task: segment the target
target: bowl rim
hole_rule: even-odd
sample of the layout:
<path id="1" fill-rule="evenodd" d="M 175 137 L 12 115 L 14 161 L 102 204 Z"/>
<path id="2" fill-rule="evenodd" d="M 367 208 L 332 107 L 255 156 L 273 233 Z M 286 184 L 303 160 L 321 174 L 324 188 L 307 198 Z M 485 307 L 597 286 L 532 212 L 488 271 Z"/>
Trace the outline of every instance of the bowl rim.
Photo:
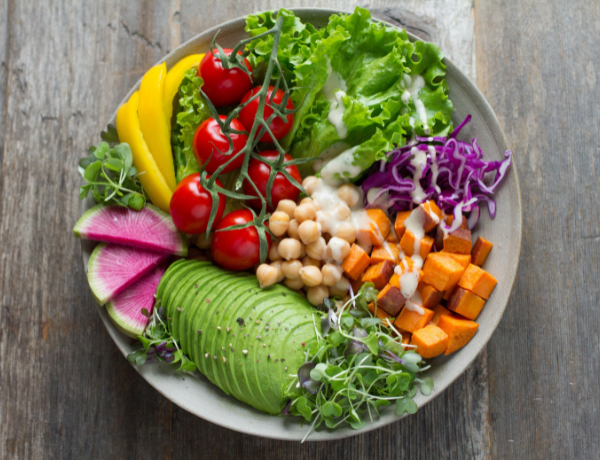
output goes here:
<path id="1" fill-rule="evenodd" d="M 518 272 L 522 243 L 523 223 L 522 210 L 522 199 L 516 164 L 513 159 L 510 172 L 515 176 L 518 211 L 518 250 L 512 278 L 506 285 L 508 294 L 499 314 L 493 320 L 490 331 L 481 344 L 481 348 L 466 357 L 459 372 L 455 372 L 441 387 L 435 387 L 430 395 L 424 396 L 418 392 L 414 398 L 419 410 L 445 391 L 457 378 L 461 376 L 486 347 L 497 328 L 510 300 Z M 290 432 L 283 431 L 283 436 L 275 432 L 261 432 L 250 423 L 243 426 L 233 426 L 224 419 L 209 418 L 173 399 L 156 383 L 145 375 L 139 366 L 131 365 L 142 378 L 163 396 L 181 408 L 213 424 L 239 432 L 271 439 L 293 441 L 296 437 L 285 436 Z M 444 56 L 444 63 L 447 68 L 446 75 L 450 69 L 459 75 L 464 89 L 475 99 L 479 109 L 487 114 L 486 120 L 491 120 L 491 131 L 499 133 L 504 151 L 510 149 L 504 132 L 490 104 L 477 87 L 452 61 Z M 334 430 L 322 430 L 317 433 L 328 435 L 317 436 L 311 435 L 306 441 L 323 441 L 338 440 L 372 431 L 394 423 L 409 415 L 398 416 L 394 414 L 390 417 L 382 417 L 356 431 L 346 428 Z M 211 36 L 223 28 L 245 24 L 245 16 L 240 16 L 203 31 L 181 44 L 154 64 L 154 66 L 169 60 L 182 50 L 190 46 L 201 36 Z M 113 326 L 104 307 L 96 305 L 99 314 L 112 340 L 126 358 L 128 350 L 118 341 L 125 336 Z M 313 13 L 324 15 L 352 14 L 352 11 L 313 7 L 288 8 L 300 17 Z M 398 29 L 405 30 L 411 42 L 424 40 L 388 21 L 372 17 L 373 21 L 382 23 Z M 119 105 L 126 103 L 134 92 L 140 89 L 141 77 L 127 93 Z M 87 275 L 87 260 L 84 240 L 81 240 L 82 258 L 84 269 Z M 109 119 L 108 124 L 115 124 L 118 107 Z M 86 210 L 96 203 L 89 197 L 85 202 Z M 237 404 L 245 404 L 237 400 Z"/>

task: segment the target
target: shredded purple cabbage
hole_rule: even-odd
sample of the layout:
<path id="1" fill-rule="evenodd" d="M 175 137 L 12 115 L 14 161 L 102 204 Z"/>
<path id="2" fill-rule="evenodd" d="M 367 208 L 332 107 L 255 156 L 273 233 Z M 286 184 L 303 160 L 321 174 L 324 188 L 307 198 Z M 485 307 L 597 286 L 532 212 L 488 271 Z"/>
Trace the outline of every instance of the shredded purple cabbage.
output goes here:
<path id="1" fill-rule="evenodd" d="M 480 214 L 480 203 L 485 203 L 491 218 L 496 216 L 496 204 L 492 195 L 505 176 L 508 169 L 512 162 L 512 152 L 507 150 L 504 154 L 506 158 L 501 161 L 485 161 L 480 147 L 474 138 L 471 143 L 457 140 L 457 136 L 461 130 L 472 118 L 469 114 L 461 124 L 447 137 L 416 137 L 416 143 L 395 149 L 387 154 L 388 160 L 383 160 L 370 171 L 362 186 L 365 193 L 374 188 L 381 189 L 369 197 L 366 207 L 381 207 L 381 198 L 385 197 L 385 205 L 398 211 L 410 210 L 419 204 L 410 193 L 416 190 L 413 181 L 415 167 L 410 163 L 416 153 L 414 149 L 426 152 L 427 163 L 423 169 L 420 183 L 425 196 L 424 201 L 433 199 L 441 210 L 446 214 L 454 214 L 454 221 L 450 227 L 442 223 L 446 232 L 452 232 L 460 226 L 463 212 L 467 214 L 467 221 L 471 229 L 477 224 Z M 495 173 L 493 180 L 484 180 L 487 173 Z"/>

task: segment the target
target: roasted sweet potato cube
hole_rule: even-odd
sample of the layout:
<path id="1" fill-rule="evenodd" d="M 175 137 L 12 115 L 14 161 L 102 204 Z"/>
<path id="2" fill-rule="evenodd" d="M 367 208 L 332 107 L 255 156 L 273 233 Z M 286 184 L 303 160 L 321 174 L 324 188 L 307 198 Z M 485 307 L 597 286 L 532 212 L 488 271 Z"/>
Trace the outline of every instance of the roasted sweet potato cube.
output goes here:
<path id="1" fill-rule="evenodd" d="M 389 243 L 399 244 L 399 239 L 396 235 L 395 231 L 393 227 L 391 227 L 388 236 L 386 237 L 386 241 Z"/>
<path id="2" fill-rule="evenodd" d="M 405 305 L 400 314 L 396 319 L 393 325 L 402 331 L 413 333 L 429 324 L 433 316 L 434 312 L 431 310 L 423 308 L 424 314 L 419 311 L 409 308 Z"/>
<path id="3" fill-rule="evenodd" d="M 446 254 L 453 259 L 459 263 L 466 271 L 466 269 L 469 265 L 471 262 L 471 255 L 469 254 L 459 254 L 447 252 L 445 250 L 441 251 Z"/>
<path id="4" fill-rule="evenodd" d="M 412 334 L 411 344 L 416 346 L 416 351 L 422 358 L 433 358 L 440 355 L 445 352 L 448 346 L 449 340 L 449 335 L 436 325 L 430 324 Z"/>
<path id="5" fill-rule="evenodd" d="M 407 230 L 404 234 L 400 242 L 400 248 L 406 256 L 411 257 L 415 252 L 415 243 L 416 237 L 411 231 Z M 432 237 L 426 235 L 425 237 L 421 239 L 418 245 L 419 254 L 422 259 L 425 259 L 429 254 L 432 248 L 434 241 Z"/>
<path id="6" fill-rule="evenodd" d="M 444 292 L 443 299 L 444 300 L 449 300 L 451 296 L 456 289 L 457 288 L 456 286 Z"/>
<path id="7" fill-rule="evenodd" d="M 434 287 L 422 282 L 420 282 L 417 289 L 421 298 L 421 305 L 426 308 L 432 309 L 439 304 L 443 296 L 443 292 L 436 289 Z"/>
<path id="8" fill-rule="evenodd" d="M 353 244 L 353 245 L 349 254 L 344 260 L 342 264 L 342 268 L 344 271 L 351 279 L 356 280 L 361 276 L 364 271 L 370 264 L 370 259 L 367 253 L 357 244 Z"/>
<path id="9" fill-rule="evenodd" d="M 378 304 L 377 308 L 375 308 L 375 304 L 373 303 L 369 303 L 371 304 L 368 304 L 369 311 L 376 317 L 382 320 L 382 324 L 383 323 L 387 326 L 394 323 L 395 318 L 391 316 L 382 309 Z"/>
<path id="10" fill-rule="evenodd" d="M 352 288 L 352 292 L 355 294 L 358 292 L 364 283 L 362 280 L 362 273 L 361 276 L 356 280 L 350 279 L 350 284 Z"/>
<path id="11" fill-rule="evenodd" d="M 440 291 L 445 291 L 450 289 L 455 286 L 458 281 L 465 270 L 460 264 L 446 254 L 440 252 L 428 255 L 430 256 L 426 259 L 423 271 L 424 273 L 423 281 Z"/>
<path id="12" fill-rule="evenodd" d="M 401 239 L 405 232 L 406 228 L 404 225 L 404 221 L 410 216 L 411 212 L 412 211 L 400 211 L 402 212 L 398 212 L 396 218 L 394 227 L 397 238 Z"/>
<path id="13" fill-rule="evenodd" d="M 394 263 L 388 260 L 383 261 L 375 265 L 370 266 L 365 272 L 362 278 L 363 283 L 371 282 L 374 284 L 376 289 L 381 290 L 387 285 L 394 272 Z"/>
<path id="14" fill-rule="evenodd" d="M 460 287 L 457 287 L 449 298 L 447 305 L 447 308 L 467 318 L 472 320 L 476 319 L 484 305 L 485 301 L 480 297 L 467 290 Z"/>
<path id="15" fill-rule="evenodd" d="M 444 315 L 439 318 L 438 327 L 446 332 L 449 337 L 448 346 L 444 353 L 447 355 L 465 346 L 472 338 L 478 330 L 478 324 L 473 321 L 456 317 L 452 315 Z"/>
<path id="16" fill-rule="evenodd" d="M 401 289 L 401 285 L 400 281 L 402 276 L 403 275 L 408 272 L 418 272 L 418 282 L 420 282 L 423 277 L 423 272 L 415 267 L 413 261 L 409 258 L 405 257 L 401 263 L 397 266 L 395 272 L 388 283 Z M 400 273 L 396 273 L 397 270 Z"/>
<path id="17" fill-rule="evenodd" d="M 441 211 L 433 200 L 425 202 L 418 206 L 424 214 L 423 225 L 424 230 L 426 233 L 432 230 L 439 223 L 442 218 L 442 213 Z"/>
<path id="18" fill-rule="evenodd" d="M 458 228 L 458 229 L 448 234 L 444 235 L 443 242 L 443 248 L 444 252 L 454 253 L 461 254 L 470 254 L 472 246 L 472 236 L 471 231 L 463 228 Z"/>
<path id="19" fill-rule="evenodd" d="M 377 299 L 377 305 L 384 310 L 390 315 L 394 317 L 398 314 L 400 310 L 404 305 L 406 301 L 398 287 L 388 284 L 378 293 Z"/>
<path id="20" fill-rule="evenodd" d="M 473 264 L 481 267 L 483 265 L 493 246 L 493 244 L 481 237 L 478 237 L 473 246 L 471 253 L 472 262 Z"/>
<path id="21" fill-rule="evenodd" d="M 476 265 L 470 264 L 458 282 L 458 286 L 470 291 L 482 298 L 487 300 L 497 283 L 497 280 L 487 272 Z"/>
<path id="22" fill-rule="evenodd" d="M 440 317 L 444 315 L 452 315 L 452 313 L 446 308 L 440 304 L 439 304 L 433 309 L 434 313 L 433 317 L 431 321 L 432 324 L 438 325 Z"/>
<path id="23" fill-rule="evenodd" d="M 392 243 L 388 243 L 382 246 L 378 246 L 374 248 L 371 254 L 371 258 L 370 263 L 373 265 L 381 262 L 385 260 L 389 260 L 396 264 L 399 263 L 399 257 L 400 249 L 398 244 Z"/>
<path id="24" fill-rule="evenodd" d="M 443 246 L 443 240 L 445 233 L 441 225 L 438 225 L 436 232 L 435 240 L 435 244 L 437 251 L 442 250 Z M 447 226 L 451 226 L 454 219 L 453 215 L 446 215 L 443 219 Z M 460 228 L 464 229 L 469 230 L 467 220 L 463 215 L 462 222 Z"/>
<path id="25" fill-rule="evenodd" d="M 368 209 L 365 211 L 370 221 L 367 226 L 360 226 L 358 230 L 360 242 L 361 241 L 369 239 L 373 245 L 382 245 L 389 233 L 391 226 L 391 222 L 385 213 L 380 209 Z"/>
<path id="26" fill-rule="evenodd" d="M 404 350 L 408 350 L 416 348 L 414 346 L 410 346 L 410 342 L 412 337 L 412 334 L 408 332 L 402 332 L 401 335 L 402 337 L 401 342 L 403 346 Z"/>

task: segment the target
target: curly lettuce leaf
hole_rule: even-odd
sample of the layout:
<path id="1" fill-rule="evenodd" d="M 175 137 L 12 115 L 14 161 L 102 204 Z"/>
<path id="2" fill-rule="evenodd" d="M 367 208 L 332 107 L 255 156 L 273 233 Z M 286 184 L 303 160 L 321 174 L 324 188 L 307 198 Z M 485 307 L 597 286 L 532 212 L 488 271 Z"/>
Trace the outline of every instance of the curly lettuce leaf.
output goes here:
<path id="1" fill-rule="evenodd" d="M 210 112 L 200 92 L 203 82 L 202 78 L 198 76 L 196 67 L 187 70 L 179 88 L 178 97 L 178 106 L 176 110 L 176 121 L 172 131 L 172 142 L 176 176 L 177 183 L 188 175 L 199 171 L 200 167 L 196 160 L 193 151 L 193 138 L 196 130 L 204 120 L 210 117 Z"/>

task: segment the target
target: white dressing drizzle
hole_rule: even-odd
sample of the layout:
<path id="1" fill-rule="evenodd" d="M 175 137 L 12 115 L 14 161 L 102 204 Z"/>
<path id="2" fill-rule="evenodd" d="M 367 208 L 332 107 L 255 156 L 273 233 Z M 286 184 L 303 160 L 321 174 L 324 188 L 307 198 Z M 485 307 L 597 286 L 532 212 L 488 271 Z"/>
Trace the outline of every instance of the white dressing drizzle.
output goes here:
<path id="1" fill-rule="evenodd" d="M 412 198 L 414 203 L 421 204 L 425 200 L 426 196 L 420 183 L 423 173 L 425 167 L 427 163 L 427 157 L 424 151 L 420 150 L 416 147 L 414 147 L 410 150 L 413 156 L 409 163 L 415 168 L 412 180 L 415 188 L 411 193 Z"/>
<path id="2" fill-rule="evenodd" d="M 344 124 L 342 119 L 344 111 L 343 97 L 345 97 L 347 86 L 345 81 L 338 72 L 332 70 L 329 59 L 327 62 L 328 77 L 321 91 L 327 100 L 331 103 L 328 116 L 330 123 L 335 127 L 340 139 L 344 139 L 347 135 L 347 128 Z"/>
<path id="3" fill-rule="evenodd" d="M 340 185 L 345 181 L 334 177 L 337 175 L 341 178 L 348 179 L 356 177 L 362 172 L 361 166 L 354 165 L 354 152 L 358 149 L 359 145 L 345 151 L 327 162 L 320 172 L 322 180 L 329 185 Z"/>
<path id="4" fill-rule="evenodd" d="M 434 146 L 428 146 L 428 149 L 432 163 L 430 167 L 432 172 L 432 183 L 437 193 L 441 193 L 441 189 L 437 184 L 438 171 L 437 156 L 437 152 Z M 434 138 L 428 138 L 432 140 Z"/>

